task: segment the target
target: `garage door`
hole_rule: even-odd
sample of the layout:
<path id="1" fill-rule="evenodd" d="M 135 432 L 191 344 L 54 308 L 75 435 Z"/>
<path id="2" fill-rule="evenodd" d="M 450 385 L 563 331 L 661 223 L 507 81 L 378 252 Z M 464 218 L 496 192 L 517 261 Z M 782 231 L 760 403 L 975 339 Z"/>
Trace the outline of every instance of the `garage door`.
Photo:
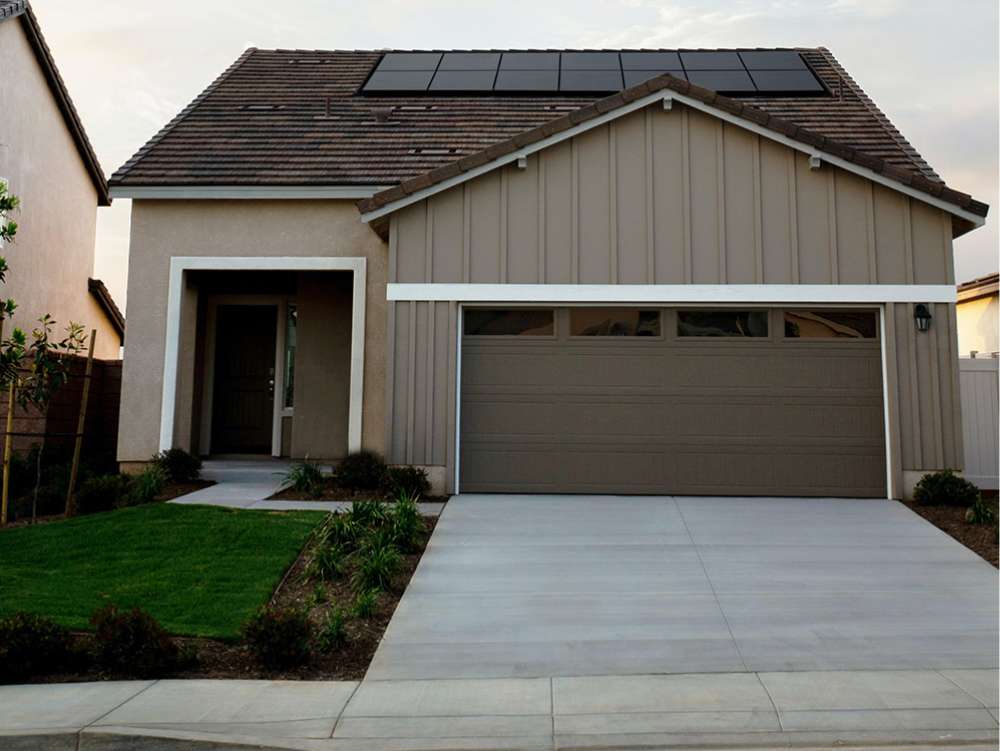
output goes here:
<path id="1" fill-rule="evenodd" d="M 515 492 L 886 497 L 886 475 L 878 314 L 868 310 L 776 309 L 764 310 L 579 308 L 464 308 L 461 377 L 460 491 L 465 492 Z"/>

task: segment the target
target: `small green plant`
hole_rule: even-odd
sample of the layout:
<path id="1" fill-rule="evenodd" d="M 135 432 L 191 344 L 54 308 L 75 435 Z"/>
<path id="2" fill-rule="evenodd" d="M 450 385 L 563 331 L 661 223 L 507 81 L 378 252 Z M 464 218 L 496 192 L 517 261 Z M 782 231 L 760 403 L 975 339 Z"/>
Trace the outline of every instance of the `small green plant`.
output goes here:
<path id="1" fill-rule="evenodd" d="M 310 654 L 310 643 L 312 636 L 312 627 L 305 612 L 297 608 L 278 608 L 268 607 L 260 611 L 243 626 L 242 635 L 250 651 L 264 667 L 273 670 L 281 670 L 299 666 L 308 661 Z"/>
<path id="2" fill-rule="evenodd" d="M 130 610 L 119 610 L 114 604 L 109 604 L 95 612 L 91 618 L 91 624 L 94 628 L 94 654 L 97 665 L 111 674 L 136 678 L 156 678 L 172 672 L 179 664 L 180 652 L 166 630 L 150 615 L 137 607 Z"/>
<path id="3" fill-rule="evenodd" d="M 369 451 L 360 451 L 349 455 L 343 459 L 336 469 L 337 482 L 343 487 L 358 490 L 377 490 L 384 486 L 387 468 L 382 458 L 376 453 Z"/>
<path id="4" fill-rule="evenodd" d="M 284 489 L 288 489 L 313 496 L 322 496 L 324 485 L 324 477 L 319 466 L 306 460 L 292 464 L 288 470 L 282 477 L 282 484 Z"/>
<path id="5" fill-rule="evenodd" d="M 328 596 L 325 586 L 321 583 L 316 583 L 310 597 L 310 601 L 313 606 L 321 605 L 327 602 Z"/>
<path id="6" fill-rule="evenodd" d="M 393 466 L 388 468 L 386 473 L 385 488 L 388 493 L 393 496 L 403 495 L 420 497 L 430 492 L 430 484 L 426 472 L 423 468 L 405 465 L 403 466 Z"/>
<path id="7" fill-rule="evenodd" d="M 155 454 L 152 460 L 152 464 L 160 469 L 168 482 L 177 483 L 188 483 L 196 481 L 200 478 L 202 463 L 199 458 L 179 448 L 174 448 Z"/>
<path id="8" fill-rule="evenodd" d="M 421 538 L 425 531 L 425 525 L 417 504 L 417 496 L 401 492 L 397 497 L 391 513 L 391 526 L 394 542 L 400 549 L 406 552 L 412 552 L 419 548 Z"/>
<path id="9" fill-rule="evenodd" d="M 377 500 L 356 500 L 352 504 L 349 514 L 353 522 L 363 529 L 371 529 L 385 525 L 389 520 L 389 511 L 385 503 Z"/>
<path id="10" fill-rule="evenodd" d="M 318 538 L 323 544 L 340 546 L 345 551 L 355 550 L 364 533 L 364 528 L 358 524 L 353 515 L 349 513 L 340 513 L 338 514 L 331 514 L 318 534 Z"/>
<path id="11" fill-rule="evenodd" d="M 983 499 L 980 495 L 972 505 L 966 512 L 966 521 L 971 524 L 986 526 L 997 523 L 997 515 L 991 504 Z"/>
<path id="12" fill-rule="evenodd" d="M 317 637 L 317 647 L 322 652 L 329 652 L 344 645 L 347 641 L 346 620 L 346 614 L 339 608 L 333 608 L 328 615 L 326 621 Z"/>
<path id="13" fill-rule="evenodd" d="M 140 473 L 131 478 L 126 492 L 121 500 L 121 505 L 128 506 L 134 506 L 152 503 L 163 490 L 166 483 L 166 477 L 162 469 L 151 464 Z"/>
<path id="14" fill-rule="evenodd" d="M 362 619 L 369 619 L 374 615 L 377 608 L 379 592 L 378 590 L 368 590 L 357 593 L 353 607 L 353 613 L 355 617 Z"/>
<path id="15" fill-rule="evenodd" d="M 51 620 L 34 614 L 20 611 L 0 620 L 0 683 L 14 683 L 68 669 L 72 652 L 69 631 Z"/>
<path id="16" fill-rule="evenodd" d="M 914 497 L 918 502 L 929 505 L 943 505 L 965 507 L 972 506 L 979 497 L 979 490 L 977 486 L 965 479 L 957 475 L 950 469 L 924 475 L 914 488 Z"/>
<path id="17" fill-rule="evenodd" d="M 341 544 L 328 541 L 317 544 L 314 554 L 307 566 L 307 574 L 310 578 L 322 581 L 330 581 L 337 580 L 343 577 L 347 563 L 347 554 Z"/>
<path id="18" fill-rule="evenodd" d="M 391 585 L 392 580 L 399 571 L 402 563 L 399 551 L 393 546 L 380 540 L 378 544 L 366 545 L 357 555 L 357 566 L 352 576 L 352 585 L 356 591 L 387 590 Z"/>
<path id="19" fill-rule="evenodd" d="M 84 481 L 76 492 L 76 512 L 82 515 L 110 511 L 120 506 L 129 488 L 129 477 L 116 474 L 114 475 L 102 475 L 90 478 Z"/>

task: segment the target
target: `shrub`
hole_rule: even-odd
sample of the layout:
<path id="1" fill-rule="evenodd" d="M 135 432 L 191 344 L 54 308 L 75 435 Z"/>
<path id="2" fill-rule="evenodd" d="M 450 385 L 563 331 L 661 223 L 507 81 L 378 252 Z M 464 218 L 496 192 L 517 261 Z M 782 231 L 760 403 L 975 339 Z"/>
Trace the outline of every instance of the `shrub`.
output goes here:
<path id="1" fill-rule="evenodd" d="M 343 611 L 339 608 L 334 608 L 328 615 L 325 623 L 317 638 L 317 646 L 320 651 L 324 652 L 328 652 L 341 646 L 346 643 L 347 639 L 346 624 L 346 617 Z"/>
<path id="2" fill-rule="evenodd" d="M 985 526 L 997 523 L 997 515 L 991 504 L 979 496 L 966 513 L 966 521 L 972 524 Z"/>
<path id="3" fill-rule="evenodd" d="M 343 459 L 337 468 L 336 475 L 338 483 L 345 488 L 361 490 L 377 490 L 383 487 L 386 477 L 387 467 L 379 455 L 370 451 L 361 451 L 349 455 Z"/>
<path id="4" fill-rule="evenodd" d="M 67 668 L 72 656 L 71 641 L 68 631 L 49 619 L 21 611 L 0 620 L 0 683 L 10 683 L 19 682 L 32 677 L 50 674 Z"/>
<path id="5" fill-rule="evenodd" d="M 279 670 L 291 668 L 304 664 L 309 658 L 312 628 L 304 611 L 294 608 L 279 608 L 267 607 L 260 611 L 243 626 L 243 636 L 250 651 L 261 664 L 268 669 Z"/>
<path id="6" fill-rule="evenodd" d="M 364 528 L 358 524 L 353 515 L 349 513 L 332 514 L 317 536 L 323 544 L 332 545 L 338 545 L 346 551 L 356 550 L 359 540 L 364 536 Z"/>
<path id="7" fill-rule="evenodd" d="M 321 495 L 324 487 L 324 479 L 320 466 L 306 461 L 294 463 L 282 477 L 283 488 L 315 496 Z"/>
<path id="8" fill-rule="evenodd" d="M 397 497 L 391 513 L 391 527 L 394 542 L 401 550 L 411 552 L 416 550 L 419 546 L 421 537 L 426 529 L 417 504 L 417 496 L 401 493 Z"/>
<path id="9" fill-rule="evenodd" d="M 179 448 L 173 448 L 154 455 L 151 463 L 160 469 L 168 482 L 179 483 L 187 483 L 199 480 L 202 463 L 199 458 Z"/>
<path id="10" fill-rule="evenodd" d="M 357 594 L 353 607 L 353 613 L 357 618 L 366 619 L 370 618 L 374 615 L 377 605 L 379 592 L 376 590 L 367 590 Z"/>
<path id="11" fill-rule="evenodd" d="M 341 545 L 333 542 L 323 542 L 316 546 L 314 554 L 307 567 L 307 574 L 310 578 L 328 581 L 340 579 L 344 573 L 347 561 L 347 553 Z"/>
<path id="12" fill-rule="evenodd" d="M 178 648 L 164 628 L 149 614 L 137 607 L 130 610 L 120 610 L 112 603 L 94 612 L 90 624 L 95 627 L 94 644 L 94 655 L 98 666 L 110 673 L 136 678 L 155 678 L 171 672 L 177 668 L 180 655 Z"/>
<path id="13" fill-rule="evenodd" d="M 973 505 L 979 496 L 979 489 L 973 483 L 955 474 L 950 468 L 942 471 L 924 475 L 917 484 L 914 491 L 914 497 L 918 502 L 930 505 L 943 505 L 967 507 Z"/>
<path id="14" fill-rule="evenodd" d="M 386 524 L 389 520 L 389 511 L 386 505 L 380 501 L 374 500 L 356 500 L 352 504 L 349 514 L 353 523 L 362 530 L 377 528 Z"/>
<path id="15" fill-rule="evenodd" d="M 396 496 L 402 495 L 419 497 L 426 494 L 431 490 L 426 471 L 422 468 L 411 466 L 394 466 L 388 468 L 386 473 L 385 488 L 391 495 Z"/>
<path id="16" fill-rule="evenodd" d="M 153 464 L 145 468 L 141 473 L 130 478 L 127 491 L 121 499 L 121 506 L 134 506 L 152 503 L 163 490 L 166 483 L 166 478 L 162 470 Z"/>
<path id="17" fill-rule="evenodd" d="M 93 477 L 83 482 L 76 492 L 76 509 L 79 514 L 89 514 L 108 511 L 121 506 L 129 488 L 129 478 L 122 475 L 114 474 Z"/>
<path id="18" fill-rule="evenodd" d="M 366 546 L 358 555 L 357 567 L 352 578 L 352 584 L 357 592 L 389 589 L 393 578 L 398 572 L 401 566 L 402 560 L 398 550 L 393 546 L 379 542 L 380 544 Z"/>

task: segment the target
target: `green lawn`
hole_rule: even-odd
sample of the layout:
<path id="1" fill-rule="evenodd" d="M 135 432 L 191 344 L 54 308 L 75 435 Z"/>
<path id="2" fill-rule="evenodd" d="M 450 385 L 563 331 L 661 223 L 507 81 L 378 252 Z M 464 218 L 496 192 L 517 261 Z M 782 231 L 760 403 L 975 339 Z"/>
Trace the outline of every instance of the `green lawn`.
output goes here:
<path id="1" fill-rule="evenodd" d="M 71 628 L 86 628 L 92 611 L 110 601 L 122 607 L 141 606 L 156 618 L 174 634 L 220 637 L 236 636 L 242 623 L 268 599 L 287 567 L 293 562 L 311 530 L 323 519 L 324 513 L 311 511 L 279 513 L 169 504 L 154 504 L 68 520 L 0 531 L 0 617 L 21 609 L 43 614 Z"/>

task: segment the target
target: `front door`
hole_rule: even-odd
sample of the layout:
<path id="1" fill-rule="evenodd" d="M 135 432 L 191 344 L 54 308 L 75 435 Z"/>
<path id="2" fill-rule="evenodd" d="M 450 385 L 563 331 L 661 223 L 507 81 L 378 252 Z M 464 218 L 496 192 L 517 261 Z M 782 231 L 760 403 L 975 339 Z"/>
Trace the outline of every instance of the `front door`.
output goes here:
<path id="1" fill-rule="evenodd" d="M 265 305 L 220 305 L 217 310 L 215 372 L 214 377 L 212 453 L 270 453 L 272 440 L 277 307 Z"/>

